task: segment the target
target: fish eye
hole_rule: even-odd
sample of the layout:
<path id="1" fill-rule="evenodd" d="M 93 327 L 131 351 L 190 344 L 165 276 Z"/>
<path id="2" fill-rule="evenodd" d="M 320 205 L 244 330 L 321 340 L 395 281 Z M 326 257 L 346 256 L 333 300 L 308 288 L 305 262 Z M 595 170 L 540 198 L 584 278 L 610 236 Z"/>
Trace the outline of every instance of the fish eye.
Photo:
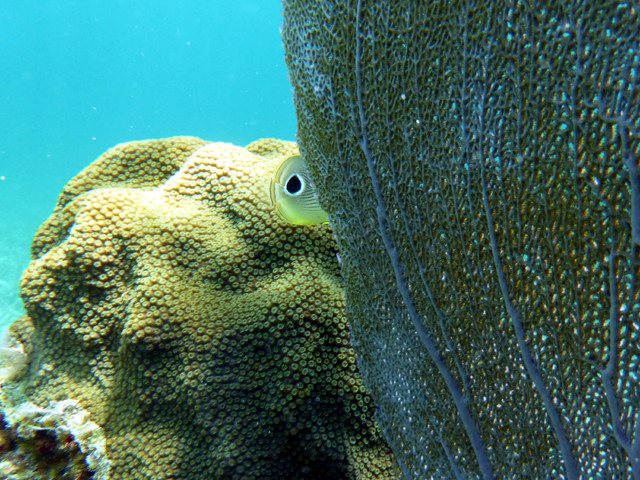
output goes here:
<path id="1" fill-rule="evenodd" d="M 287 180 L 285 184 L 285 190 L 288 194 L 292 195 L 296 195 L 302 192 L 303 186 L 303 182 L 301 178 L 296 174 L 292 174 Z"/>

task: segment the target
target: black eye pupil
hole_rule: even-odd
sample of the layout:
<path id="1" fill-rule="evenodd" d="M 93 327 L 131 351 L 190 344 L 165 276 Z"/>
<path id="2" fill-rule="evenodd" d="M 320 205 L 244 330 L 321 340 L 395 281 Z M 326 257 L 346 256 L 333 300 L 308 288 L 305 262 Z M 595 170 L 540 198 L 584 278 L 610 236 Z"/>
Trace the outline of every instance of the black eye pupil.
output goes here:
<path id="1" fill-rule="evenodd" d="M 298 193 L 301 189 L 302 187 L 302 183 L 300 179 L 297 175 L 292 175 L 288 180 L 285 186 L 286 191 L 290 194 L 294 194 Z"/>

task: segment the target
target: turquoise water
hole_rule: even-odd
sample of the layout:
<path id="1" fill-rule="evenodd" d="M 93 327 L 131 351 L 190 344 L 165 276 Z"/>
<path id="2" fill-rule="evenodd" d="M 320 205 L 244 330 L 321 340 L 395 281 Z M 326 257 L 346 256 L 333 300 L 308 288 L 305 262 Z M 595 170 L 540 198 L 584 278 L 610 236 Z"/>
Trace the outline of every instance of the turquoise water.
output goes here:
<path id="1" fill-rule="evenodd" d="M 19 277 L 29 261 L 29 243 L 39 225 L 49 216 L 65 183 L 102 153 L 120 142 L 188 134 L 213 141 L 223 141 L 244 145 L 264 136 L 295 140 L 295 117 L 280 38 L 281 6 L 278 0 L 136 1 L 66 1 L 28 0 L 20 2 L 2 2 L 0 9 L 0 229 L 0 328 L 15 320 L 22 312 L 18 291 Z"/>

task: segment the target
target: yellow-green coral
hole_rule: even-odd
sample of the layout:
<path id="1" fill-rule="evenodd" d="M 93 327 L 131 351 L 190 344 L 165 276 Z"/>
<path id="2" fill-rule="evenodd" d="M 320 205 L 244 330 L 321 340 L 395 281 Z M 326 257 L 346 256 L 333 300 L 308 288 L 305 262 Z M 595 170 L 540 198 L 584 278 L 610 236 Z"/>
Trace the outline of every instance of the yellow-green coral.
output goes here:
<path id="1" fill-rule="evenodd" d="M 28 355 L 28 370 L 17 381 L 30 402 L 42 406 L 68 398 L 77 400 L 104 432 L 112 479 L 311 478 L 396 478 L 395 462 L 374 421 L 372 403 L 359 378 L 345 318 L 343 293 L 332 234 L 327 225 L 306 227 L 288 225 L 277 216 L 269 200 L 269 180 L 280 159 L 298 152 L 295 143 L 261 139 L 245 148 L 184 137 L 170 139 L 126 144 L 112 149 L 67 185 L 54 214 L 39 230 L 33 244 L 34 259 L 22 279 L 22 294 L 28 314 L 11 327 Z"/>

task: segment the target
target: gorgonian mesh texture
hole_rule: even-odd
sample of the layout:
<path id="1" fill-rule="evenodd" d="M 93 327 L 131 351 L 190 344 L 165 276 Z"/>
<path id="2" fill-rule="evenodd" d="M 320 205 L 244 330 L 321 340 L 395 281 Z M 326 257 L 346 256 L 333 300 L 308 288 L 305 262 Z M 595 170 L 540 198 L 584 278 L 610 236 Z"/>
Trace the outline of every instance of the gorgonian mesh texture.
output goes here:
<path id="1" fill-rule="evenodd" d="M 380 422 L 407 478 L 640 478 L 640 180 L 639 176 L 640 98 L 640 11 L 636 2 L 412 1 L 323 1 L 285 0 L 283 37 L 297 106 L 300 148 L 317 183 L 321 204 L 329 213 L 341 253 L 353 339 L 365 380 L 377 401 Z"/>

